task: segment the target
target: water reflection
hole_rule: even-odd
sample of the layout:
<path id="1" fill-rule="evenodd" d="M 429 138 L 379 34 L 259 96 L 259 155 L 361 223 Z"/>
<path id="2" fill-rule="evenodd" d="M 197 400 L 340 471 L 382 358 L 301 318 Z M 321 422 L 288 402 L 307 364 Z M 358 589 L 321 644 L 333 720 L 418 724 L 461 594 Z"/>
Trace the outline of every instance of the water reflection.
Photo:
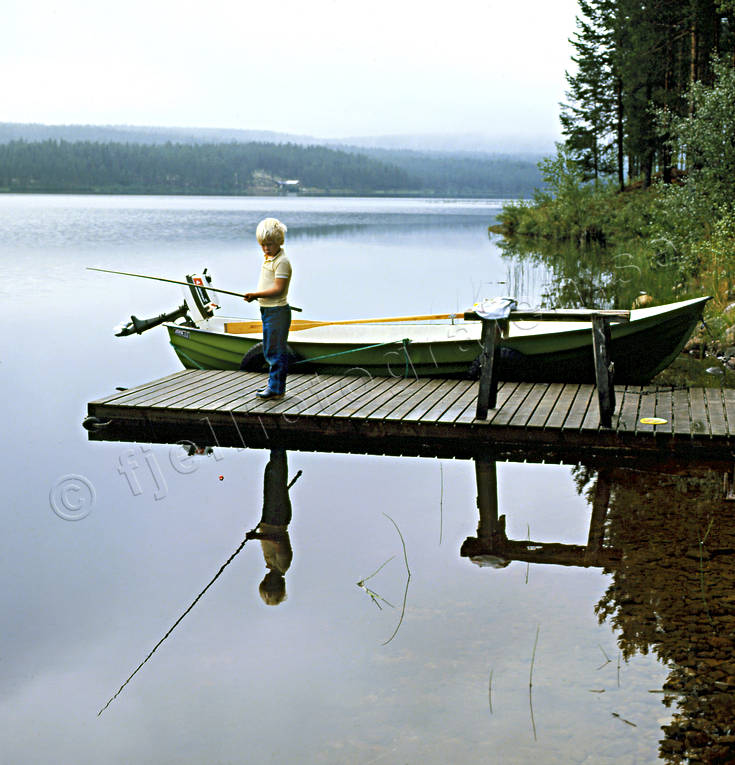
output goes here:
<path id="1" fill-rule="evenodd" d="M 292 482 L 288 483 L 287 452 L 281 448 L 273 448 L 264 473 L 263 504 L 261 520 L 257 527 L 247 533 L 237 548 L 222 565 L 217 572 L 147 655 L 99 711 L 97 717 L 101 716 L 118 697 L 159 648 L 171 635 L 243 549 L 249 540 L 260 540 L 263 556 L 267 571 L 259 587 L 260 596 L 266 605 L 278 605 L 286 599 L 285 575 L 291 564 L 293 556 L 288 530 L 292 515 L 289 490 L 302 473 L 297 473 Z M 213 454 L 212 446 L 200 446 L 192 441 L 179 442 L 188 457 L 209 456 Z"/>
<path id="2" fill-rule="evenodd" d="M 732 522 L 732 505 L 724 501 L 722 475 L 709 471 L 698 474 L 648 476 L 629 471 L 615 474 L 607 527 L 607 543 L 621 554 L 619 562 L 609 568 L 613 581 L 595 609 L 601 621 L 607 619 L 619 634 L 619 644 L 625 658 L 650 651 L 670 667 L 663 702 L 666 706 L 677 704 L 671 723 L 665 726 L 660 755 L 668 761 L 732 762 L 735 755 L 735 528 Z"/>
<path id="3" fill-rule="evenodd" d="M 546 266 L 551 273 L 542 293 L 542 307 L 553 308 L 593 307 L 602 309 L 627 307 L 640 288 L 638 280 L 632 281 L 630 263 L 614 255 L 600 245 L 578 246 L 574 244 L 541 240 L 527 241 L 514 239 L 501 241 L 500 245 L 504 257 L 516 264 L 534 267 Z"/>
<path id="4" fill-rule="evenodd" d="M 466 539 L 460 552 L 477 564 L 501 568 L 513 561 L 567 566 L 600 567 L 612 577 L 609 587 L 594 608 L 601 624 L 606 621 L 614 628 L 624 660 L 652 651 L 670 672 L 663 686 L 663 704 L 676 710 L 663 728 L 660 750 L 661 759 L 673 763 L 688 761 L 722 763 L 735 761 L 735 525 L 732 518 L 733 505 L 725 499 L 722 471 L 697 465 L 671 473 L 602 466 L 594 468 L 581 464 L 573 469 L 578 491 L 585 494 L 591 507 L 587 545 L 509 539 L 506 534 L 506 515 L 499 514 L 495 462 L 489 457 L 476 458 L 479 519 L 477 536 Z"/>
<path id="5" fill-rule="evenodd" d="M 585 544 L 562 541 L 509 538 L 507 518 L 499 500 L 497 459 L 517 459 L 521 455 L 481 451 L 474 454 L 478 521 L 476 535 L 465 538 L 458 557 L 495 570 L 485 572 L 490 588 L 497 589 L 493 577 L 506 577 L 512 563 L 601 569 L 610 582 L 601 597 L 587 607 L 615 632 L 623 661 L 629 662 L 635 655 L 654 654 L 669 674 L 661 686 L 647 689 L 660 694 L 665 709 L 658 740 L 660 758 L 669 763 L 689 761 L 722 763 L 734 761 L 735 747 L 735 528 L 723 478 L 725 462 L 704 465 L 615 463 L 594 454 L 571 469 L 577 492 L 586 499 L 590 511 Z M 260 521 L 216 575 L 215 580 L 249 540 L 258 540 L 266 572 L 257 588 L 265 605 L 278 605 L 286 600 L 286 578 L 294 556 L 288 529 L 293 516 L 289 491 L 301 472 L 289 482 L 286 446 L 273 441 L 263 475 L 263 497 Z M 412 631 L 418 616 L 405 601 L 397 629 Z M 647 720 L 630 721 L 625 709 L 609 709 L 609 713 L 641 732 Z M 527 461 L 542 461 L 552 455 L 525 453 Z M 531 698 L 529 686 L 530 715 L 534 715 L 535 698 Z M 558 528 L 559 538 L 567 540 L 566 528 Z M 330 449 L 340 450 L 339 443 L 329 442 Z M 194 447 L 206 455 L 207 447 Z M 212 585 L 213 579 L 192 604 Z"/>
<path id="6" fill-rule="evenodd" d="M 594 488 L 589 497 L 592 508 L 587 545 L 577 545 L 526 540 L 518 541 L 509 539 L 506 534 L 506 516 L 498 513 L 496 464 L 491 457 L 479 456 L 475 459 L 477 483 L 479 519 L 477 537 L 468 537 L 461 547 L 461 555 L 467 557 L 478 566 L 506 567 L 511 561 L 521 561 L 529 563 L 545 563 L 569 566 L 608 566 L 619 557 L 617 551 L 604 546 L 605 524 L 611 492 L 610 470 L 604 467 L 598 470 Z M 578 466 L 578 470 L 586 470 Z"/>
<path id="7" fill-rule="evenodd" d="M 264 474 L 263 505 L 261 520 L 250 538 L 259 539 L 267 572 L 259 586 L 260 595 L 264 603 L 271 606 L 280 604 L 287 598 L 286 591 L 285 575 L 291 564 L 293 556 L 288 530 L 292 515 L 292 511 L 289 493 L 287 455 L 285 449 L 272 449 Z"/>
<path id="8" fill-rule="evenodd" d="M 633 307 L 633 302 L 643 290 L 653 297 L 657 305 L 684 299 L 684 295 L 677 290 L 678 278 L 674 262 L 660 261 L 652 265 L 651 253 L 612 248 L 597 244 L 578 244 L 551 240 L 514 238 L 498 241 L 504 258 L 518 267 L 524 266 L 530 269 L 547 268 L 549 275 L 542 294 L 542 307 L 551 308 L 593 307 L 601 309 Z"/>

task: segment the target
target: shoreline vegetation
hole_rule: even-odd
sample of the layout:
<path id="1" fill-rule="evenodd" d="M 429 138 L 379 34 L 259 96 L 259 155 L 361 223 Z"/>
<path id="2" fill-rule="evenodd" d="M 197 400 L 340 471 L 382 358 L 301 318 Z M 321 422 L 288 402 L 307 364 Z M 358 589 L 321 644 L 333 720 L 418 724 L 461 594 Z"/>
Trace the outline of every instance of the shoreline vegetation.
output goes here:
<path id="1" fill-rule="evenodd" d="M 692 338 L 687 350 L 715 358 L 721 373 L 735 369 L 735 78 L 735 0 L 678 1 L 654 8 L 627 0 L 581 0 L 574 46 L 576 73 L 567 75 L 569 103 L 560 105 L 564 140 L 556 145 L 556 154 L 538 163 L 546 186 L 529 200 L 507 203 L 490 231 L 502 235 L 504 251 L 515 256 L 536 258 L 550 266 L 554 276 L 544 299 L 544 306 L 625 307 L 658 304 L 704 295 L 713 296 L 705 312 L 705 327 Z"/>
<path id="2" fill-rule="evenodd" d="M 42 140 L 0 140 L 0 193 L 53 193 L 258 196 L 297 193 L 307 196 L 387 196 L 410 197 L 513 198 L 529 196 L 542 179 L 535 162 L 528 158 L 498 155 L 375 149 L 339 150 L 323 146 L 255 142 L 203 143 L 132 143 L 49 138 Z"/>

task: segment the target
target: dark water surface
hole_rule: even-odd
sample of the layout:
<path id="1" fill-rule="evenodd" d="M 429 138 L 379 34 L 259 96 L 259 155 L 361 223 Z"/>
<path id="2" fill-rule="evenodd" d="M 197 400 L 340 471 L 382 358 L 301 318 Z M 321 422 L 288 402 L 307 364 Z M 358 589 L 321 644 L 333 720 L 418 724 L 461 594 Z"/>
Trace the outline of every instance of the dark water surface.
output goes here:
<path id="1" fill-rule="evenodd" d="M 722 473 L 694 466 L 685 474 L 608 467 L 498 463 L 497 503 L 507 525 L 494 527 L 486 493 L 480 518 L 475 463 L 468 461 L 224 449 L 187 459 L 181 446 L 89 442 L 81 424 L 87 401 L 179 369 L 163 331 L 118 340 L 110 331 L 119 321 L 176 307 L 181 297 L 176 287 L 86 272 L 88 264 L 178 278 L 207 265 L 221 287 L 246 290 L 254 283 L 260 258 L 252 234 L 259 218 L 274 214 L 290 225 L 287 249 L 296 267 L 292 298 L 314 319 L 463 309 L 479 296 L 510 293 L 536 303 L 549 274 L 504 261 L 486 230 L 499 206 L 487 201 L 118 198 L 0 196 L 0 252 L 6 327 L 0 352 L 6 450 L 2 473 L 7 498 L 0 522 L 3 627 L 0 645 L 0 761 L 10 763 L 373 763 L 648 763 L 686 751 L 724 754 L 733 714 L 735 612 L 732 507 L 722 499 Z M 96 714 L 262 519 L 271 538 L 249 541 L 182 623 L 99 718 Z M 224 311 L 254 317 L 255 311 L 232 298 Z M 477 555 L 474 561 L 459 552 L 469 537 Z M 301 470 L 289 492 L 290 524 L 283 491 Z"/>

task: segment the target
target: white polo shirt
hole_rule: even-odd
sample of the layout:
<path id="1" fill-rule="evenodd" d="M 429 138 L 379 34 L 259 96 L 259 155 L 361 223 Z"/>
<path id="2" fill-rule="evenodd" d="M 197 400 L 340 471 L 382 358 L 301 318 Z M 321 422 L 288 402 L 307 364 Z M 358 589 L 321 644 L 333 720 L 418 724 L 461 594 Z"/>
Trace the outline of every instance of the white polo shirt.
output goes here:
<path id="1" fill-rule="evenodd" d="M 277 297 L 258 298 L 259 305 L 265 307 L 271 307 L 284 306 L 288 304 L 287 298 L 292 270 L 290 262 L 286 256 L 282 247 L 274 258 L 266 258 L 263 263 L 257 288 L 257 291 L 267 290 L 275 286 L 275 282 L 276 278 L 287 279 L 286 287 L 283 293 Z"/>

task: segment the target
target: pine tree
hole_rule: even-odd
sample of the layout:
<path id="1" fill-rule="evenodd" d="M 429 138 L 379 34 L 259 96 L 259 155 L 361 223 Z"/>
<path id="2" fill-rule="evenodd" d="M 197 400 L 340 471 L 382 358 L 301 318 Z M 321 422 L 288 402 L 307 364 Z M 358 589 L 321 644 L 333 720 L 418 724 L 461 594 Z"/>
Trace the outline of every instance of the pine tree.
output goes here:
<path id="1" fill-rule="evenodd" d="M 580 7 L 584 16 L 577 18 L 577 33 L 570 42 L 576 52 L 572 59 L 577 65 L 577 71 L 573 75 L 567 72 L 566 77 L 569 88 L 566 94 L 570 103 L 562 105 L 561 119 L 563 135 L 567 136 L 566 145 L 573 153 L 586 177 L 594 179 L 596 183 L 601 175 L 613 172 L 613 155 L 617 133 L 616 129 L 615 75 L 612 65 L 612 51 L 610 35 L 603 25 L 603 3 L 580 0 Z"/>

